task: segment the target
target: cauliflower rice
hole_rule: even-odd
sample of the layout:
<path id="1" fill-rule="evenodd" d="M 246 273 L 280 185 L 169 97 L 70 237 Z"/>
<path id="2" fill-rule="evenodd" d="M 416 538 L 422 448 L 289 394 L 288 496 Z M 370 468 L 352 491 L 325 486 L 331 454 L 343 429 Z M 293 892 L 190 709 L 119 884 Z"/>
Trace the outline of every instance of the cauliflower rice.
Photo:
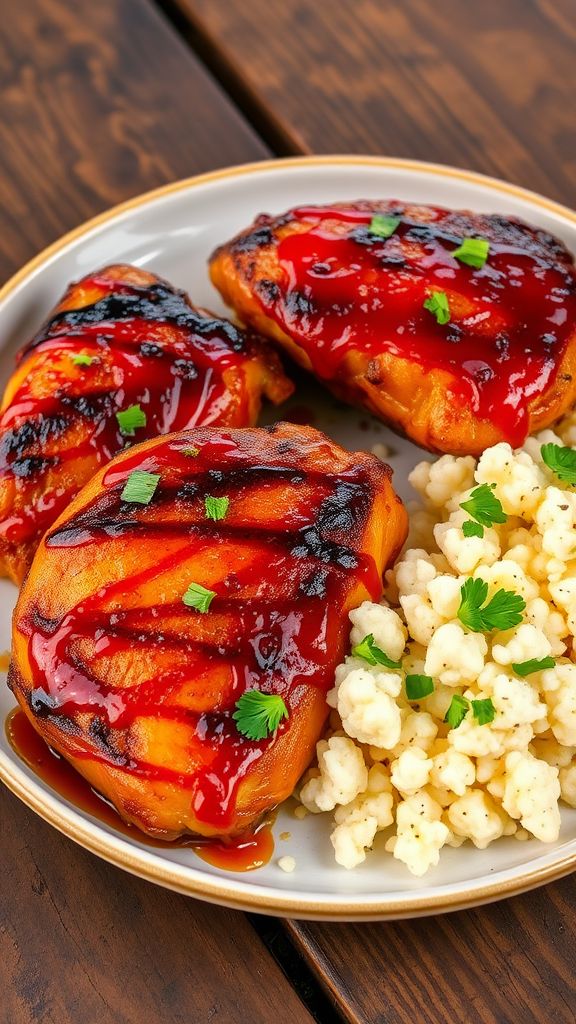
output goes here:
<path id="1" fill-rule="evenodd" d="M 515 452 L 504 442 L 486 450 L 480 458 L 447 456 L 417 465 L 409 479 L 423 501 L 411 513 L 411 531 L 407 546 L 394 568 L 387 573 L 385 599 L 379 604 L 366 602 L 350 613 L 352 649 L 371 635 L 377 647 L 402 668 L 392 670 L 351 653 L 339 667 L 327 701 L 332 709 L 329 734 L 317 744 L 317 762 L 304 778 L 299 797 L 307 811 L 333 813 L 332 842 L 337 863 L 351 869 L 364 861 L 377 833 L 388 830 L 385 849 L 419 877 L 438 862 L 442 846 L 459 846 L 468 839 L 481 850 L 502 836 L 553 842 L 560 834 L 560 800 L 576 808 L 576 666 L 571 659 L 576 628 L 576 493 L 541 461 L 541 444 L 576 445 L 576 413 L 552 430 L 541 433 Z M 489 599 L 502 588 L 523 598 L 522 623 L 505 630 L 473 631 L 458 618 L 463 586 L 468 579 L 486 581 Z M 465 536 L 461 527 L 470 517 L 460 506 L 480 484 L 488 484 L 506 516 L 506 522 L 484 527 L 482 536 Z M 424 675 L 433 679 L 433 693 L 416 701 L 406 698 L 406 674 Z M 554 666 L 522 675 L 512 667 L 532 660 L 554 662 Z M 462 721 L 454 727 L 444 721 L 454 696 L 462 709 Z M 482 725 L 475 710 L 488 702 L 494 718 Z"/>

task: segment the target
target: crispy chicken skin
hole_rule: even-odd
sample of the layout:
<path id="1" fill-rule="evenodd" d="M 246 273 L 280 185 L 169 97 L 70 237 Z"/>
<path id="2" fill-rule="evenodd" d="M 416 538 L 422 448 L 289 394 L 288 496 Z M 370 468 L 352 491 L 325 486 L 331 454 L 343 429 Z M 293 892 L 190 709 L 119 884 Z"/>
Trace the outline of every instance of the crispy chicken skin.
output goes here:
<path id="1" fill-rule="evenodd" d="M 326 207 L 303 207 L 279 216 L 261 215 L 249 228 L 215 251 L 210 264 L 212 281 L 242 320 L 270 338 L 344 400 L 363 406 L 424 447 L 434 451 L 476 454 L 503 439 L 520 446 L 529 432 L 546 427 L 576 400 L 576 277 L 573 258 L 561 242 L 545 232 L 508 217 L 412 205 L 390 200 L 348 202 Z M 483 266 L 473 266 L 453 255 L 465 238 L 489 242 L 488 258 Z M 435 292 L 442 292 L 449 310 L 448 322 L 437 322 L 436 314 L 425 306 Z M 380 217 L 380 234 L 372 230 L 373 216 Z"/>
<path id="2" fill-rule="evenodd" d="M 188 832 L 206 835 L 235 835 L 253 826 L 263 813 L 287 797 L 311 759 L 327 715 L 326 696 L 349 634 L 348 611 L 366 599 L 380 599 L 383 572 L 406 538 L 407 516 L 392 487 L 390 469 L 370 454 L 347 452 L 314 429 L 282 423 L 263 429 L 197 429 L 142 443 L 101 469 L 42 539 L 15 609 L 10 687 L 38 732 L 114 804 L 123 818 L 147 833 L 169 839 Z M 256 742 L 241 735 L 232 717 L 237 699 L 249 688 L 282 695 L 290 715 L 272 736 Z M 136 468 L 161 477 L 148 505 L 121 500 L 126 480 Z M 206 611 L 187 606 L 182 599 L 192 582 L 216 594 Z M 224 519 L 207 518 L 206 495 L 230 499 Z"/>
<path id="3" fill-rule="evenodd" d="M 138 404 L 147 420 L 131 432 L 135 441 L 184 427 L 214 424 L 246 426 L 256 422 L 263 395 L 278 403 L 293 391 L 274 353 L 251 335 L 227 321 L 192 306 L 187 296 L 153 274 L 125 264 L 104 268 L 71 285 L 46 324 L 20 354 L 16 369 L 7 385 L 0 413 L 0 573 L 20 583 L 43 533 L 100 466 L 131 442 L 131 436 L 123 433 L 115 414 Z"/>

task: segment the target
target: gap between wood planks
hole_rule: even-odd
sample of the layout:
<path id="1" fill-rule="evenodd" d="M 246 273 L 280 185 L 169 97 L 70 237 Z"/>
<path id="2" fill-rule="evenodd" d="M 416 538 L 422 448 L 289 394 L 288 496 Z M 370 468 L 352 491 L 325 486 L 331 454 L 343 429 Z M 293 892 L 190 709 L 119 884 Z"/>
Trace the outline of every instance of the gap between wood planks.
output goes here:
<path id="1" fill-rule="evenodd" d="M 342 1024 L 343 1019 L 324 988 L 291 939 L 284 922 L 280 919 L 249 914 L 248 919 L 261 941 L 272 955 L 283 972 L 310 1013 L 319 1024 Z M 279 1008 L 279 1021 L 281 1021 L 281 1009 Z"/>
<path id="2" fill-rule="evenodd" d="M 240 69 L 221 52 L 199 21 L 195 20 L 192 12 L 183 13 L 176 0 L 152 0 L 182 38 L 218 83 L 231 101 L 276 157 L 300 155 L 308 151 L 296 144 L 280 122 L 247 83 Z"/>

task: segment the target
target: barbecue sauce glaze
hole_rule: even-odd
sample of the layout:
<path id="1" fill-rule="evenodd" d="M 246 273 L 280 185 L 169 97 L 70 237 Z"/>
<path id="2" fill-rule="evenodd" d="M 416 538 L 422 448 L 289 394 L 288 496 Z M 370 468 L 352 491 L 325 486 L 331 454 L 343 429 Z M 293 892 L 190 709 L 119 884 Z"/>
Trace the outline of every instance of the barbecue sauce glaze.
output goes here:
<path id="1" fill-rule="evenodd" d="M 445 370 L 456 376 L 449 393 L 454 402 L 470 406 L 478 417 L 494 423 L 514 447 L 521 445 L 528 434 L 528 402 L 550 387 L 568 340 L 576 327 L 576 275 L 572 256 L 561 243 L 543 231 L 505 217 L 476 215 L 390 201 L 378 205 L 365 203 L 295 208 L 280 218 L 260 217 L 251 235 L 238 239 L 237 248 L 248 247 L 251 236 L 265 246 L 274 242 L 281 271 L 278 281 L 260 280 L 256 294 L 265 312 L 305 350 L 318 377 L 335 381 L 348 354 L 355 349 L 373 358 L 383 351 L 416 362 L 426 370 Z M 473 268 L 452 255 L 464 238 L 483 237 L 491 243 L 487 263 L 480 269 Z M 423 304 L 433 291 L 444 291 L 449 299 L 451 321 L 441 325 Z M 389 238 L 380 238 L 369 230 L 375 212 L 400 219 Z M 299 223 L 299 231 L 290 231 L 291 222 Z"/>

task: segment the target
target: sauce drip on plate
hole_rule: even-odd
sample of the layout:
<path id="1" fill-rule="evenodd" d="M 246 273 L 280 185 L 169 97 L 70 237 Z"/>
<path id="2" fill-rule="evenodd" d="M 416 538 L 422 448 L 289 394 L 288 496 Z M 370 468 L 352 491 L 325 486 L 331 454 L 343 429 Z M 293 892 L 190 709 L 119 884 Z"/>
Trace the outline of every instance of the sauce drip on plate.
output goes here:
<path id="1" fill-rule="evenodd" d="M 139 829 L 124 822 L 109 802 L 92 788 L 89 784 L 65 759 L 54 752 L 37 733 L 22 710 L 16 707 L 8 716 L 6 722 L 6 735 L 13 749 L 44 783 L 70 803 L 128 838 L 152 847 L 161 848 L 187 847 L 193 849 L 200 858 L 211 864 L 224 870 L 243 872 L 255 869 L 268 863 L 274 851 L 274 841 L 272 832 L 273 816 L 268 815 L 253 834 L 225 842 L 221 840 L 203 839 L 191 835 L 168 841 L 144 834 Z"/>
<path id="2" fill-rule="evenodd" d="M 276 222 L 281 276 L 278 282 L 262 281 L 258 297 L 266 313 L 304 348 L 319 378 L 336 379 L 343 362 L 355 349 L 373 358 L 384 352 L 421 364 L 424 370 L 446 370 L 457 378 L 448 387 L 456 402 L 469 405 L 479 417 L 496 424 L 514 447 L 523 443 L 528 431 L 527 401 L 543 393 L 552 382 L 570 334 L 576 330 L 576 275 L 571 255 L 548 234 L 507 218 L 451 212 L 433 207 L 415 207 L 388 201 L 375 211 L 362 203 L 349 207 L 304 207 L 293 210 Z M 488 261 L 477 270 L 452 255 L 465 237 L 485 237 L 490 243 Z M 450 322 L 441 325 L 423 304 L 433 291 L 445 291 L 450 307 Z M 369 230 L 375 212 L 398 218 L 399 224 L 389 238 L 379 238 Z M 291 221 L 300 222 L 300 231 L 284 230 Z"/>

